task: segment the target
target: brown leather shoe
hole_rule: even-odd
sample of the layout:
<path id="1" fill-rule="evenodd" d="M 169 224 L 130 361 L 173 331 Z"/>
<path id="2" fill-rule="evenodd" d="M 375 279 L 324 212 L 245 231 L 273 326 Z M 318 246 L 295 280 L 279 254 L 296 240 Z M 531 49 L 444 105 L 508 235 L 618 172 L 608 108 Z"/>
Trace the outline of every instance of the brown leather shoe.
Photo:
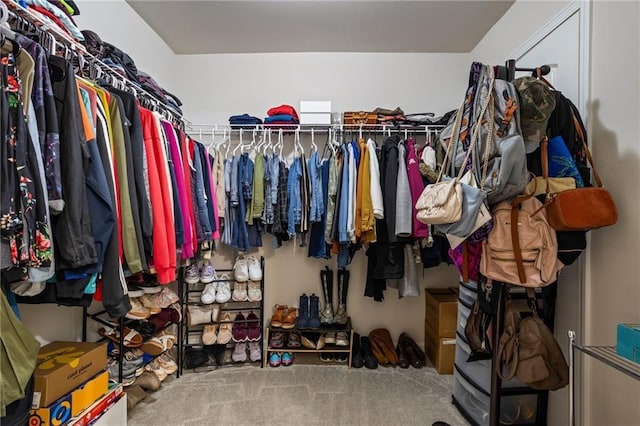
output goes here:
<path id="1" fill-rule="evenodd" d="M 426 357 L 423 351 L 409 335 L 405 333 L 402 333 L 399 339 L 398 346 L 400 346 L 405 354 L 409 364 L 415 368 L 421 368 L 425 365 Z"/>
<path id="2" fill-rule="evenodd" d="M 396 347 L 396 351 L 398 359 L 398 366 L 401 368 L 405 369 L 409 368 L 409 362 L 405 353 L 402 345 L 400 339 Z"/>

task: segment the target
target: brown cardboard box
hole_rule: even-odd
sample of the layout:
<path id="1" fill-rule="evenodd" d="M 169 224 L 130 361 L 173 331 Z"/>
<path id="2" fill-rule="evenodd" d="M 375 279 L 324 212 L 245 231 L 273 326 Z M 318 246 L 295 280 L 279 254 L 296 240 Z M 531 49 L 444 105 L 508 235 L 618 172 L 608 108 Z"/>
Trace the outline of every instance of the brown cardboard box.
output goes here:
<path id="1" fill-rule="evenodd" d="M 59 398 L 88 380 L 99 372 L 106 369 L 107 361 L 107 343 L 69 342 L 53 342 L 41 348 L 38 355 L 37 364 L 34 373 L 35 380 L 34 387 L 34 394 L 32 408 L 46 407 Z"/>
<path id="2" fill-rule="evenodd" d="M 431 362 L 439 374 L 453 374 L 454 361 L 455 355 L 455 337 L 442 337 L 436 336 L 434 330 L 431 329 L 427 323 L 425 323 L 425 337 L 426 353 Z"/>
<path id="3" fill-rule="evenodd" d="M 434 330 L 436 336 L 443 337 L 455 337 L 457 322 L 457 318 L 458 296 L 457 289 L 447 288 L 445 289 L 425 289 L 426 301 L 426 321 L 431 329 Z"/>

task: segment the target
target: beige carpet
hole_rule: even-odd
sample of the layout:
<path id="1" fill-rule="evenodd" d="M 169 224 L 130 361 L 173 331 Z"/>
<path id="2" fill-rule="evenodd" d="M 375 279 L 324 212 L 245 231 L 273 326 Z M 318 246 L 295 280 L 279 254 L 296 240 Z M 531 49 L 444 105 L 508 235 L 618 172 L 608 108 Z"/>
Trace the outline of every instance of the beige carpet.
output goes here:
<path id="1" fill-rule="evenodd" d="M 452 376 L 440 376 L 431 368 L 416 369 L 380 368 L 376 370 L 348 369 L 343 366 L 315 365 L 295 365 L 288 367 L 268 368 L 244 367 L 228 367 L 205 373 L 187 373 L 179 379 L 168 379 L 159 391 L 151 394 L 129 413 L 129 426 L 188 425 L 283 425 L 404 425 L 429 425 L 438 420 L 454 425 L 467 425 L 451 402 Z"/>

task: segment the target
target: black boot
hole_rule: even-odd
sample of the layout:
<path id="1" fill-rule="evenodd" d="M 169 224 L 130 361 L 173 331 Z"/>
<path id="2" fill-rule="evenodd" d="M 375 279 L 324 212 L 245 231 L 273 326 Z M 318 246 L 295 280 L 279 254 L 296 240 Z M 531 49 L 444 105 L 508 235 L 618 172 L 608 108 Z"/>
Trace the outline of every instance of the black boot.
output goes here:
<path id="1" fill-rule="evenodd" d="M 319 297 L 313 294 L 309 298 L 309 312 L 308 327 L 312 329 L 320 329 L 321 323 L 319 316 Z"/>
<path id="2" fill-rule="evenodd" d="M 375 369 L 378 367 L 378 363 L 373 353 L 370 340 L 367 336 L 361 336 L 361 353 L 364 360 L 364 364 L 366 368 L 371 369 Z"/>
<path id="3" fill-rule="evenodd" d="M 338 272 L 338 292 L 339 302 L 338 307 L 336 313 L 334 317 L 334 323 L 343 325 L 347 323 L 348 317 L 346 310 L 346 306 L 347 296 L 349 281 L 350 272 L 345 269 L 339 269 Z"/>
<path id="4" fill-rule="evenodd" d="M 353 337 L 353 346 L 351 349 L 352 356 L 351 363 L 351 368 L 360 368 L 364 366 L 364 359 L 361 352 L 360 335 L 354 332 Z"/>
<path id="5" fill-rule="evenodd" d="M 323 301 L 324 307 L 320 315 L 320 320 L 322 324 L 333 324 L 334 320 L 333 305 L 332 307 L 333 299 L 333 271 L 326 265 L 325 270 L 320 270 L 320 276 L 323 294 Z"/>

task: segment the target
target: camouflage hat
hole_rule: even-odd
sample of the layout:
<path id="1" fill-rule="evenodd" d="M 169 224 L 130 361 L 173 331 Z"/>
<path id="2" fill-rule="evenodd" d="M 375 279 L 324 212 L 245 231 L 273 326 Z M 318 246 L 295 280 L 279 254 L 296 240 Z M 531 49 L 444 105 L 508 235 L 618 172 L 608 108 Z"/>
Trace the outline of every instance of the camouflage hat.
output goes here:
<path id="1" fill-rule="evenodd" d="M 555 95 L 549 87 L 544 82 L 532 77 L 522 77 L 513 81 L 514 86 L 520 95 L 520 115 L 521 127 L 527 153 L 535 150 L 545 135 L 549 118 L 554 110 L 556 105 Z"/>

